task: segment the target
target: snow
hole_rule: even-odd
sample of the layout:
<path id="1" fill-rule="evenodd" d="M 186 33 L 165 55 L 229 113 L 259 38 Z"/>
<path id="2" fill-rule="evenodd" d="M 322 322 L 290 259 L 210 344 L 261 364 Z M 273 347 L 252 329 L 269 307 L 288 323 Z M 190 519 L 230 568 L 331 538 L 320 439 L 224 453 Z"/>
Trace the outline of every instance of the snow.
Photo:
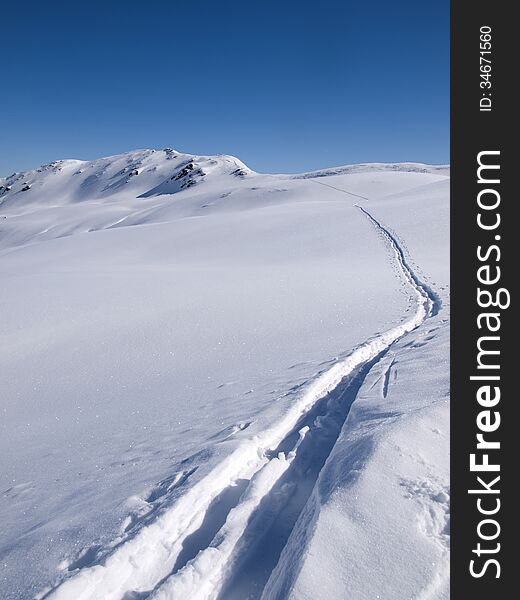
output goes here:
<path id="1" fill-rule="evenodd" d="M 153 592 L 152 598 L 286 598 L 338 597 L 338 589 L 348 589 L 352 598 L 446 598 L 448 425 L 446 404 L 448 331 L 448 168 L 423 165 L 358 165 L 296 176 L 255 174 L 234 156 L 199 157 L 167 149 L 138 151 L 94 161 L 62 161 L 0 181 L 0 275 L 3 281 L 2 312 L 2 418 L 1 429 L 3 598 L 128 598 Z"/>
<path id="2" fill-rule="evenodd" d="M 420 328 L 394 345 L 365 378 L 336 444 L 321 472 L 313 495 L 265 589 L 264 598 L 296 598 L 303 600 L 320 597 L 350 597 L 362 600 L 374 598 L 428 600 L 449 598 L 449 356 L 449 242 L 447 229 L 449 181 L 441 181 L 366 203 L 370 211 L 399 233 L 401 244 L 416 261 L 413 270 L 439 292 L 441 309 Z M 349 179 L 344 178 L 333 185 L 348 186 Z"/>

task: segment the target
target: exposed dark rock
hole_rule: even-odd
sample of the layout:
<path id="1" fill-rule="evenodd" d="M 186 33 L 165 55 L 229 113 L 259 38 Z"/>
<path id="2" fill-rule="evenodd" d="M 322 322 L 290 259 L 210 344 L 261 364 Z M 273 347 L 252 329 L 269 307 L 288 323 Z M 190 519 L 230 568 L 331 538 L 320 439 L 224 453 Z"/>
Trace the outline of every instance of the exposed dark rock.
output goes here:
<path id="1" fill-rule="evenodd" d="M 194 168 L 194 164 L 191 162 L 178 172 L 176 176 L 172 177 L 173 180 L 178 180 L 183 178 L 190 174 L 190 173 Z"/>

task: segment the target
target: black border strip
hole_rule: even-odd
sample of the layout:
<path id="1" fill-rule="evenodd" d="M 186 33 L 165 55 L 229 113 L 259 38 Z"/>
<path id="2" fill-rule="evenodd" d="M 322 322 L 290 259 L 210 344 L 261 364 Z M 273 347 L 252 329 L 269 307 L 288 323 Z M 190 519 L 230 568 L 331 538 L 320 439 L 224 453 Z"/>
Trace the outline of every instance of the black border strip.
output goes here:
<path id="1" fill-rule="evenodd" d="M 518 450 L 512 441 L 518 395 L 513 393 L 515 349 L 514 295 L 509 308 L 481 308 L 477 298 L 477 287 L 497 293 L 499 288 L 512 289 L 513 273 L 517 272 L 515 240 L 516 229 L 513 208 L 518 196 L 513 190 L 516 155 L 511 149 L 513 132 L 516 121 L 512 108 L 513 57 L 519 55 L 513 35 L 514 19 L 512 12 L 514 4 L 503 2 L 453 1 L 451 8 L 451 283 L 452 305 L 451 366 L 452 387 L 451 430 L 452 539 L 451 558 L 451 596 L 454 600 L 509 599 L 513 589 L 515 550 L 513 539 L 513 511 L 518 501 L 512 489 L 518 468 L 513 467 Z M 491 56 L 491 76 L 486 79 L 480 70 L 480 27 L 491 27 Z M 485 439 L 500 442 L 500 449 L 477 450 L 478 417 L 482 411 L 489 411 L 489 415 L 481 415 L 481 423 L 492 428 L 500 417 L 498 428 L 485 434 Z M 500 340 L 486 340 L 487 348 L 500 351 L 499 355 L 481 356 L 483 364 L 499 364 L 499 369 L 477 369 L 478 342 L 485 335 L 496 335 Z M 496 406 L 484 406 L 477 401 L 477 392 L 482 386 L 491 385 L 494 393 L 495 382 L 502 395 Z M 501 199 L 497 209 L 483 211 L 478 205 L 478 194 L 484 189 L 494 189 Z M 481 170 L 482 178 L 489 180 L 499 178 L 501 183 L 477 182 L 478 154 L 487 151 L 499 151 L 499 155 L 481 155 L 481 160 L 489 164 L 500 164 L 500 170 Z M 470 471 L 470 455 L 474 453 L 476 462 L 482 462 L 484 453 L 488 454 L 489 462 L 500 467 L 500 471 Z M 499 313 L 500 329 L 490 334 L 482 317 L 478 328 L 479 313 Z M 479 227 L 477 220 L 479 211 L 490 224 L 499 212 L 501 221 L 498 229 L 486 231 Z M 500 281 L 493 285 L 478 283 L 478 269 L 486 264 L 491 269 L 481 271 L 481 277 L 493 278 L 500 267 Z M 490 111 L 480 111 L 480 101 L 484 93 L 491 93 L 492 107 Z M 469 380 L 473 376 L 500 375 L 500 382 Z M 468 493 L 468 490 L 483 489 L 478 476 L 492 488 L 493 493 Z M 477 247 L 483 257 L 492 245 L 499 246 L 500 258 L 497 250 L 491 250 L 487 260 L 478 260 Z M 490 511 L 500 506 L 495 515 L 484 515 L 479 509 L 479 497 L 481 509 Z M 481 196 L 482 201 L 491 203 L 495 191 Z M 493 538 L 499 526 L 500 530 L 495 539 L 480 539 L 479 533 Z M 487 79 L 492 83 L 490 88 L 480 86 Z M 491 487 L 490 482 L 498 475 L 501 479 Z M 472 559 L 474 572 L 482 576 L 474 577 L 470 571 Z M 495 520 L 498 526 L 491 522 L 481 523 L 486 519 Z"/>

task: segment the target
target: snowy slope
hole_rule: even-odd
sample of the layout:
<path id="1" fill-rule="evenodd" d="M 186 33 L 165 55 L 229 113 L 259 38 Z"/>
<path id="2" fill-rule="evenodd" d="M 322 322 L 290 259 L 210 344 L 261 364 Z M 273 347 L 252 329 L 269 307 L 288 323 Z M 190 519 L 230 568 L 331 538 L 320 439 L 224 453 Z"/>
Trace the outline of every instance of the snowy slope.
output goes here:
<path id="1" fill-rule="evenodd" d="M 275 570 L 271 575 L 263 597 L 309 600 L 316 597 L 399 600 L 406 598 L 422 600 L 449 598 L 449 551 L 450 529 L 449 488 L 449 266 L 448 209 L 449 181 L 445 180 L 368 202 L 365 206 L 394 233 L 399 231 L 399 243 L 410 260 L 411 269 L 436 292 L 438 307 L 422 326 L 393 345 L 377 364 L 361 377 L 355 401 L 305 510 Z M 348 189 L 349 177 L 329 179 L 330 184 Z"/>
<path id="2" fill-rule="evenodd" d="M 0 276 L 2 280 L 2 421 L 0 426 L 2 598 L 174 598 L 352 598 L 445 598 L 447 454 L 447 234 L 448 168 L 414 164 L 351 166 L 299 175 L 258 175 L 232 156 L 199 157 L 167 149 L 138 151 L 94 161 L 62 161 L 0 180 Z M 401 550 L 401 560 L 388 563 L 387 546 Z M 405 576 L 408 596 L 398 596 Z M 369 571 L 372 588 L 363 586 Z"/>

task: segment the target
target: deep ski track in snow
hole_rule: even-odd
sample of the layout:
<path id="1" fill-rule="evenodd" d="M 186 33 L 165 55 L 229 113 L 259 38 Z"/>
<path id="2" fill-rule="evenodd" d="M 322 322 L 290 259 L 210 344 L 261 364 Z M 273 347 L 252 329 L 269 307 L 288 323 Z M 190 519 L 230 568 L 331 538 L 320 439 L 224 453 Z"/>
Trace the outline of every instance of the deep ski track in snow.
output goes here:
<path id="1" fill-rule="evenodd" d="M 405 322 L 368 340 L 295 392 L 294 402 L 280 420 L 267 429 L 242 443 L 206 476 L 195 484 L 153 520 L 144 526 L 132 537 L 121 543 L 99 564 L 82 568 L 55 588 L 40 597 L 57 600 L 134 600 L 147 598 L 155 600 L 237 600 L 245 598 L 260 598 L 281 554 L 347 418 L 349 410 L 368 372 L 400 338 L 421 326 L 424 321 L 438 312 L 441 303 L 435 293 L 414 274 L 397 239 L 366 209 L 356 205 L 385 240 L 392 251 L 398 268 L 416 297 L 417 305 L 415 314 Z M 265 600 L 271 600 L 266 589 Z"/>

